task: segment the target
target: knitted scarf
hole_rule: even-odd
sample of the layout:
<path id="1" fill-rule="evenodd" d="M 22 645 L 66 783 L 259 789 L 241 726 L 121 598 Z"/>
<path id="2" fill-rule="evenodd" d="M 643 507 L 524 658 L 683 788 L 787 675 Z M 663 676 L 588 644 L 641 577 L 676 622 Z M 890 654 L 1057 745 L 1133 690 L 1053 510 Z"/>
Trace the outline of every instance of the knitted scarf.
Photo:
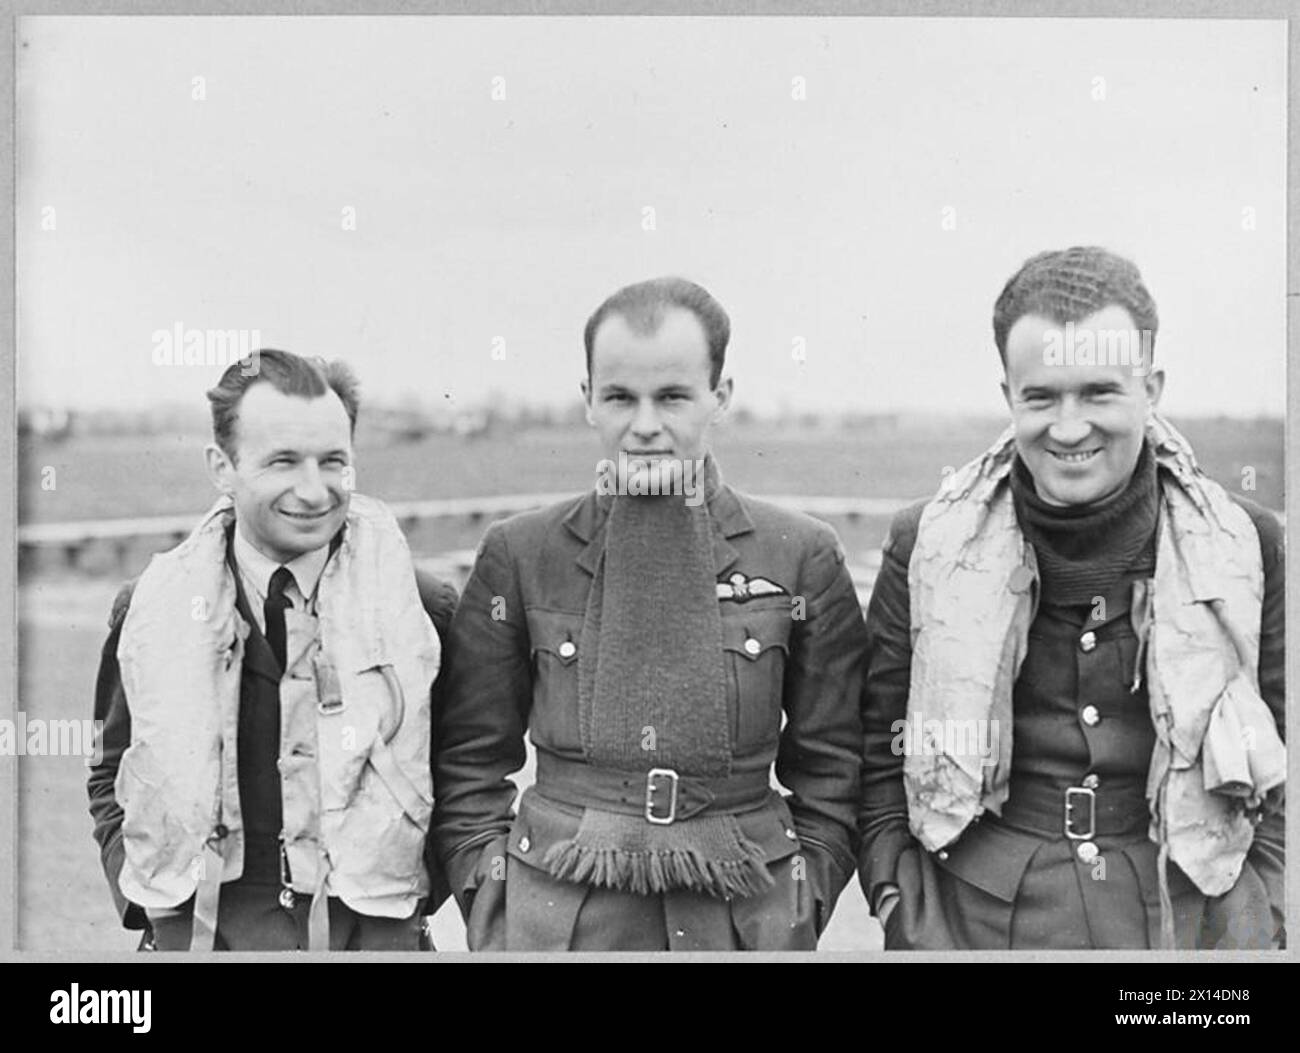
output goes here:
<path id="1" fill-rule="evenodd" d="M 672 768 L 685 777 L 721 777 L 730 774 L 732 751 L 721 622 L 713 563 L 712 524 L 705 502 L 690 507 L 680 495 L 615 497 L 607 520 L 605 545 L 592 585 L 580 641 L 578 671 L 580 733 L 586 760 L 593 765 L 642 775 L 653 768 Z M 751 894 L 772 885 L 761 848 L 744 837 L 732 814 L 702 815 L 665 825 L 651 824 L 642 816 L 586 808 L 576 837 L 552 846 L 543 862 L 558 879 L 649 894 L 682 887 L 724 898 Z"/>
<path id="2" fill-rule="evenodd" d="M 606 545 L 589 597 L 579 649 L 579 711 L 583 747 L 591 763 L 635 772 L 663 766 L 698 776 L 727 776 L 731 760 L 721 622 L 713 570 L 711 523 L 703 504 L 691 508 L 678 496 L 657 497 L 615 497 L 608 519 Z"/>

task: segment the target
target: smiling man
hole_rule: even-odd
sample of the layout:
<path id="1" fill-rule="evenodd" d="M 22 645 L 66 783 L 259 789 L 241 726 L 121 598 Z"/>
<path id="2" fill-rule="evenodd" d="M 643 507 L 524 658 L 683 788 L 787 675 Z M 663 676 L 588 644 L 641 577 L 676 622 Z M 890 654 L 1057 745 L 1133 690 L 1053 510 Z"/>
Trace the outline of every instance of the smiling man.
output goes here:
<path id="1" fill-rule="evenodd" d="M 455 602 L 454 589 L 413 570 L 406 542 L 392 515 L 377 501 L 352 493 L 357 384 L 345 365 L 263 349 L 253 371 L 247 361 L 231 365 L 210 393 L 214 441 L 206 449 L 208 472 L 221 497 L 179 547 L 155 557 L 137 582 L 124 588 L 114 607 L 97 683 L 95 717 L 103 721 L 102 762 L 92 769 L 88 789 L 105 871 L 125 927 L 146 929 L 148 943 L 160 950 L 418 949 L 420 904 L 431 912 L 445 893 L 432 892 L 424 847 L 431 809 L 430 690 L 441 663 L 439 637 Z"/>
<path id="2" fill-rule="evenodd" d="M 741 495 L 722 482 L 708 445 L 711 430 L 729 406 L 733 383 L 722 376 L 730 322 L 720 305 L 699 285 L 668 277 L 631 286 L 606 299 L 586 325 L 587 376 L 581 387 L 602 451 L 595 487 L 580 497 L 495 524 L 487 531 L 448 636 L 446 683 L 435 717 L 435 840 L 464 913 L 472 950 L 649 950 L 812 949 L 853 867 L 861 737 L 857 708 L 866 630 L 835 532 L 808 517 Z M 525 765 L 525 730 L 536 748 L 536 780 L 514 812 L 513 773 Z M 789 797 L 772 789 L 773 767 Z"/>
<path id="3" fill-rule="evenodd" d="M 947 478 L 934 498 L 900 514 L 892 526 L 868 614 L 871 656 L 863 696 L 864 748 L 861 883 L 893 949 L 1269 948 L 1283 941 L 1284 639 L 1282 530 L 1273 514 L 1215 484 L 1198 469 L 1187 442 L 1155 412 L 1165 379 L 1153 366 L 1156 308 L 1133 264 L 1099 248 L 1076 248 L 1034 256 L 1007 284 L 993 310 L 1012 426 L 988 451 Z M 985 736 L 954 735 L 968 724 L 992 730 Z"/>

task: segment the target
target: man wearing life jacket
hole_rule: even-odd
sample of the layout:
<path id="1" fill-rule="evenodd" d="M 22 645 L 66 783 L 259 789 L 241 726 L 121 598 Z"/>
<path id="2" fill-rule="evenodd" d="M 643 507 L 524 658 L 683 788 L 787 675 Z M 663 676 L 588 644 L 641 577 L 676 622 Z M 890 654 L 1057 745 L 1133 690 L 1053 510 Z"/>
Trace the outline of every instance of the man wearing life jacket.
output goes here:
<path id="1" fill-rule="evenodd" d="M 432 889 L 424 848 L 431 809 L 430 690 L 440 666 L 440 642 L 433 623 L 448 622 L 455 590 L 414 571 L 402 531 L 382 503 L 351 492 L 358 387 L 346 365 L 264 349 L 227 369 L 210 393 L 214 441 L 206 450 L 208 471 L 221 496 L 181 545 L 154 558 L 136 582 L 124 588 L 114 606 L 98 679 L 94 716 L 103 721 L 102 762 L 91 770 L 88 789 L 105 871 L 124 926 L 148 929 L 160 950 L 418 949 L 421 905 L 430 912 L 445 893 Z"/>
<path id="2" fill-rule="evenodd" d="M 492 525 L 485 536 L 449 633 L 445 679 L 435 719 L 435 840 L 466 918 L 470 950 L 665 950 L 812 949 L 854 865 L 861 736 L 858 705 L 866 632 L 849 571 L 833 530 L 803 515 L 740 494 L 722 482 L 708 444 L 710 429 L 730 404 L 732 381 L 721 377 L 730 324 L 721 306 L 701 287 L 669 277 L 626 287 L 597 308 L 586 327 L 588 417 L 605 449 L 593 491 Z M 515 788 L 508 775 L 524 766 L 526 728 L 536 749 L 536 779 L 513 812 Z M 772 766 L 789 797 L 772 789 Z"/>
<path id="3" fill-rule="evenodd" d="M 1152 367 L 1156 308 L 1133 264 L 1099 248 L 1073 248 L 1035 256 L 1008 282 L 994 309 L 994 337 L 1003 362 L 1011 426 L 984 454 L 945 478 L 936 496 L 895 518 L 869 609 L 870 658 L 863 698 L 865 745 L 859 877 L 890 949 L 1269 948 L 1283 942 L 1284 673 L 1283 534 L 1274 515 L 1207 478 L 1184 438 L 1155 412 L 1165 377 Z"/>

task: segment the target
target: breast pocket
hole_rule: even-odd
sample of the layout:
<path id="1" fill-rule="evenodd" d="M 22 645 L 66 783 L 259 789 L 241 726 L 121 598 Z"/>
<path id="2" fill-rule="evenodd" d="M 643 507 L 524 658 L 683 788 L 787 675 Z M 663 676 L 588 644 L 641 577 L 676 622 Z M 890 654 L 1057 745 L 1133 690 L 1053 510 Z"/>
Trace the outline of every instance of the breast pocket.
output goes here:
<path id="1" fill-rule="evenodd" d="M 578 712 L 578 659 L 584 614 L 540 609 L 526 610 L 533 667 L 533 704 L 530 716 L 530 734 L 534 744 L 557 750 L 576 750 L 581 748 Z"/>
<path id="2" fill-rule="evenodd" d="M 733 747 L 738 753 L 771 748 L 776 743 L 780 728 L 784 676 L 791 628 L 791 607 L 787 597 L 776 603 L 757 609 L 724 610 L 722 619 L 723 643 L 728 680 L 728 708 L 732 723 Z"/>

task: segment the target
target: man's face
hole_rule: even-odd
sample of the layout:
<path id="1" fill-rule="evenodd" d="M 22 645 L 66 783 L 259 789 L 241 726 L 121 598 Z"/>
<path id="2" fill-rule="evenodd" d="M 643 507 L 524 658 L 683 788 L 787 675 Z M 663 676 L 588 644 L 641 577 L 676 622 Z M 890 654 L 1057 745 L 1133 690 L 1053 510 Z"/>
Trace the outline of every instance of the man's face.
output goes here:
<path id="1" fill-rule="evenodd" d="M 252 545 L 269 558 L 282 564 L 328 543 L 343 524 L 347 512 L 352 481 L 352 450 L 349 420 L 343 404 L 333 391 L 316 398 L 285 395 L 264 381 L 247 388 L 240 403 L 233 437 L 238 460 L 234 464 L 216 444 L 207 446 L 208 469 L 217 488 L 233 497 L 238 528 Z"/>
<path id="2" fill-rule="evenodd" d="M 647 336 L 633 331 L 622 316 L 612 315 L 604 320 L 594 335 L 590 378 L 581 385 L 588 407 L 588 420 L 598 431 L 604 456 L 617 464 L 620 452 L 653 463 L 665 460 L 696 461 L 706 456 L 711 428 L 727 409 L 733 388 L 729 377 L 714 388 L 710 381 L 710 364 L 706 334 L 696 315 L 686 309 L 675 309 L 667 312 L 657 332 Z"/>
<path id="3" fill-rule="evenodd" d="M 1159 400 L 1164 380 L 1163 372 L 1151 371 L 1147 360 L 1145 374 L 1136 376 L 1133 364 L 1064 364 L 1046 352 L 1049 347 L 1060 348 L 1066 337 L 1065 327 L 1041 316 L 1025 315 L 1013 325 L 1006 340 L 1006 376 L 1002 388 L 1012 414 L 1018 452 L 1033 477 L 1037 493 L 1044 501 L 1061 506 L 1094 503 L 1115 495 L 1127 485 L 1141 451 L 1148 412 Z M 1077 348 L 1091 337 L 1095 348 L 1110 346 L 1109 333 L 1134 331 L 1134 323 L 1127 309 L 1112 304 L 1073 325 L 1073 345 Z M 1098 339 L 1103 332 L 1108 334 L 1105 344 Z"/>

